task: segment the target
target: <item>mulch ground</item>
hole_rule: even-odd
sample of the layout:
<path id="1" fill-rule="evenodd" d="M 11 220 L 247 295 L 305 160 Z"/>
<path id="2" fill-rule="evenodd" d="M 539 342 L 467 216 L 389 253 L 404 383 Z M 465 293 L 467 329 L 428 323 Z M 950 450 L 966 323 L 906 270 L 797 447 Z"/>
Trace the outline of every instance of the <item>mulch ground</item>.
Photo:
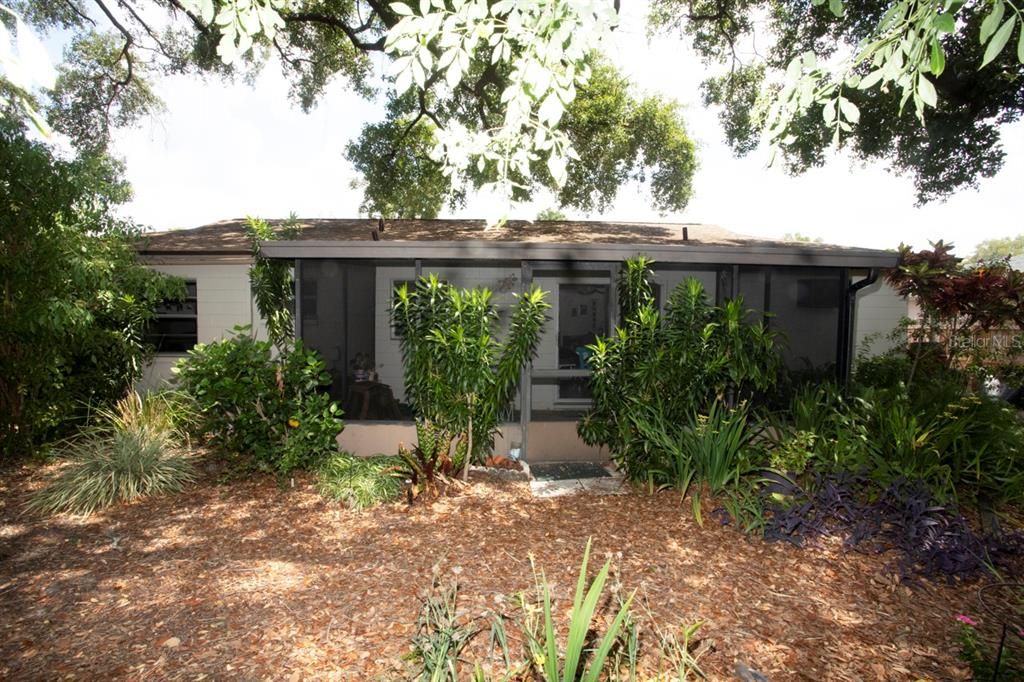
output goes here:
<path id="1" fill-rule="evenodd" d="M 737 660 L 774 680 L 966 679 L 967 671 L 957 660 L 956 613 L 976 613 L 976 585 L 895 584 L 887 567 L 893 558 L 844 552 L 837 545 L 808 549 L 747 539 L 735 530 L 710 521 L 700 528 L 675 494 L 533 498 L 525 483 L 478 479 L 459 494 L 425 506 L 392 505 L 354 514 L 319 498 L 308 479 L 283 489 L 272 479 L 200 484 L 177 496 L 151 499 L 85 518 L 59 516 L 43 519 L 21 515 L 25 498 L 46 473 L 22 468 L 0 479 L 0 679 L 401 679 L 422 596 L 429 591 L 435 571 L 459 583 L 461 606 L 467 614 L 514 613 L 515 594 L 534 586 L 530 555 L 553 583 L 560 613 L 568 608 L 586 539 L 593 536 L 595 565 L 610 556 L 615 568 L 614 580 L 637 591 L 642 632 L 654 625 L 667 630 L 702 619 L 703 667 L 712 679 L 731 679 Z"/>

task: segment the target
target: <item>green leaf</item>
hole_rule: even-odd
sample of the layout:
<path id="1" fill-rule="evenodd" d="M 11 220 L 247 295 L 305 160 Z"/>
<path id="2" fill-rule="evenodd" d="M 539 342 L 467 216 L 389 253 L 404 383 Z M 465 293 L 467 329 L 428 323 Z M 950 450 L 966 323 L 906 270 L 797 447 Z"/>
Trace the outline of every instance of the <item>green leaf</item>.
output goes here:
<path id="1" fill-rule="evenodd" d="M 933 84 L 932 84 L 930 80 L 924 77 L 920 77 L 918 84 L 918 93 L 924 103 L 933 108 L 937 107 L 937 94 Z"/>
<path id="2" fill-rule="evenodd" d="M 844 16 L 844 5 L 843 0 L 829 0 L 829 7 L 831 11 L 835 16 L 840 18 Z"/>
<path id="3" fill-rule="evenodd" d="M 1001 0 L 993 6 L 993 10 L 985 19 L 982 23 L 980 30 L 980 43 L 985 44 L 995 31 L 1001 21 L 1005 11 L 1005 5 Z"/>
<path id="4" fill-rule="evenodd" d="M 992 38 L 987 47 L 983 59 L 982 68 L 998 57 L 1005 47 L 1011 35 L 1016 23 L 1016 17 L 1014 16 L 1005 21 Z"/>
<path id="5" fill-rule="evenodd" d="M 934 17 L 933 24 L 935 29 L 941 33 L 955 33 L 955 20 L 952 14 L 948 13 L 944 13 Z"/>
<path id="6" fill-rule="evenodd" d="M 931 72 L 937 76 L 944 72 L 945 68 L 945 57 L 944 52 L 938 40 L 933 39 L 931 47 L 930 66 Z"/>
<path id="7" fill-rule="evenodd" d="M 1022 27 L 1019 37 L 1017 52 L 1018 59 L 1020 63 L 1024 64 L 1024 27 Z"/>
<path id="8" fill-rule="evenodd" d="M 848 99 L 840 97 L 839 100 L 839 107 L 844 118 L 851 123 L 857 123 L 860 119 L 860 112 L 858 107 Z"/>
<path id="9" fill-rule="evenodd" d="M 635 590 L 625 601 L 613 622 L 607 631 L 598 648 L 594 654 L 586 674 L 582 677 L 582 682 L 597 682 L 604 667 L 604 663 L 617 639 L 625 621 L 628 616 L 631 603 L 635 595 Z"/>

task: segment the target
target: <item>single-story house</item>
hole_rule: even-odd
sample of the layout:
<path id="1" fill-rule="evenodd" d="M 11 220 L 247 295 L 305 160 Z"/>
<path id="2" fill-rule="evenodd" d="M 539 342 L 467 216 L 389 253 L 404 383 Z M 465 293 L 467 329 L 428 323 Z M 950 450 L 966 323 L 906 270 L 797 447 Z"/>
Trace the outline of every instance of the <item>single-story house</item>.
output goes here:
<path id="1" fill-rule="evenodd" d="M 714 226 L 698 224 L 557 221 L 534 223 L 515 220 L 494 229 L 472 220 L 300 220 L 301 230 L 293 240 L 264 242 L 263 255 L 295 264 L 297 335 L 322 355 L 333 378 L 331 393 L 345 407 L 346 428 L 338 439 L 342 447 L 357 454 L 394 453 L 399 442 L 414 442 L 411 412 L 406 404 L 399 342 L 389 316 L 391 293 L 397 285 L 431 272 L 459 287 L 490 287 L 500 308 L 515 294 L 534 283 L 549 292 L 550 316 L 535 361 L 523 374 L 519 395 L 508 411 L 497 450 L 518 449 L 529 460 L 589 458 L 600 455 L 576 437 L 575 421 L 589 403 L 585 345 L 612 331 L 617 321 L 616 281 L 623 259 L 640 253 L 655 259 L 656 295 L 662 307 L 672 289 L 686 277 L 701 279 L 712 302 L 740 295 L 750 308 L 765 312 L 767 325 L 785 335 L 784 358 L 791 370 L 846 376 L 859 344 L 892 330 L 907 313 L 906 301 L 882 283 L 879 272 L 896 264 L 896 252 L 747 237 Z M 192 229 L 146 234 L 139 245 L 140 259 L 151 267 L 186 279 L 190 300 L 163 310 L 156 326 L 157 355 L 143 382 L 152 387 L 170 376 L 170 367 L 192 344 L 218 339 L 236 324 L 251 324 L 258 335 L 264 330 L 249 289 L 250 245 L 243 220 L 228 220 Z"/>

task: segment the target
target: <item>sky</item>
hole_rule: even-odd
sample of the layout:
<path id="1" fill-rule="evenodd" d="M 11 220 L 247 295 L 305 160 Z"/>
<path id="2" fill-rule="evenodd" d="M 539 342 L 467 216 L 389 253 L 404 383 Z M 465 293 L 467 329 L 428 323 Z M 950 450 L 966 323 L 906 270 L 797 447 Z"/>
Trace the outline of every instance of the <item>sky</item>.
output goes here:
<path id="1" fill-rule="evenodd" d="M 797 232 L 829 243 L 876 248 L 894 248 L 904 241 L 918 249 L 939 238 L 956 243 L 958 254 L 967 256 L 981 240 L 1024 233 L 1024 214 L 1018 208 L 1024 172 L 1024 122 L 1005 128 L 1003 139 L 1008 158 L 999 176 L 983 182 L 979 190 L 962 192 L 945 202 L 915 208 L 912 179 L 887 172 L 884 165 L 853 162 L 844 154 L 834 154 L 825 166 L 796 177 L 766 167 L 763 153 L 736 159 L 726 145 L 715 112 L 700 105 L 698 87 L 706 72 L 678 36 L 647 37 L 643 7 L 624 2 L 622 23 L 609 54 L 641 92 L 662 95 L 680 102 L 691 137 L 699 144 L 699 168 L 694 183 L 694 198 L 684 211 L 661 215 L 654 209 L 644 186 L 623 186 L 613 206 L 602 215 L 568 211 L 570 218 L 712 223 L 743 234 L 771 237 Z M 127 161 L 127 176 L 136 194 L 123 212 L 141 224 L 156 229 L 188 228 L 220 220 L 251 215 L 267 218 L 283 217 L 293 212 L 304 218 L 357 217 L 362 193 L 351 185 L 359 178 L 344 157 L 345 144 L 357 136 L 363 123 L 381 118 L 382 105 L 366 101 L 336 81 L 313 112 L 305 114 L 289 100 L 287 83 L 273 64 L 251 85 L 186 77 L 165 77 L 154 85 L 167 110 L 116 136 L 113 150 Z M 472 196 L 464 208 L 440 217 L 479 218 L 493 213 L 489 198 Z M 526 205 L 512 206 L 507 217 L 531 219 L 541 210 L 555 205 L 548 195 Z"/>

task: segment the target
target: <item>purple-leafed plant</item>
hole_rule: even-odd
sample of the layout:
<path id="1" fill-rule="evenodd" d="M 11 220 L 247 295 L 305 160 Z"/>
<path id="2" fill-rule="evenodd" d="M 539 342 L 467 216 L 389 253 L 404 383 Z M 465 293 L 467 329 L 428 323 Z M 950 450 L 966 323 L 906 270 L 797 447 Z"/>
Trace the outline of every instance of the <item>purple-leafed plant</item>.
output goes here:
<path id="1" fill-rule="evenodd" d="M 1001 565 L 1022 546 L 1022 538 L 1017 534 L 980 536 L 954 507 L 936 504 L 932 494 L 923 483 L 900 480 L 884 486 L 864 475 L 841 471 L 815 474 L 805 486 L 783 478 L 773 482 L 771 493 L 765 492 L 764 536 L 767 541 L 782 540 L 801 546 L 823 536 L 840 536 L 848 548 L 877 553 L 894 550 L 900 553 L 894 567 L 903 578 L 919 575 L 932 578 L 939 577 L 969 579 Z"/>

